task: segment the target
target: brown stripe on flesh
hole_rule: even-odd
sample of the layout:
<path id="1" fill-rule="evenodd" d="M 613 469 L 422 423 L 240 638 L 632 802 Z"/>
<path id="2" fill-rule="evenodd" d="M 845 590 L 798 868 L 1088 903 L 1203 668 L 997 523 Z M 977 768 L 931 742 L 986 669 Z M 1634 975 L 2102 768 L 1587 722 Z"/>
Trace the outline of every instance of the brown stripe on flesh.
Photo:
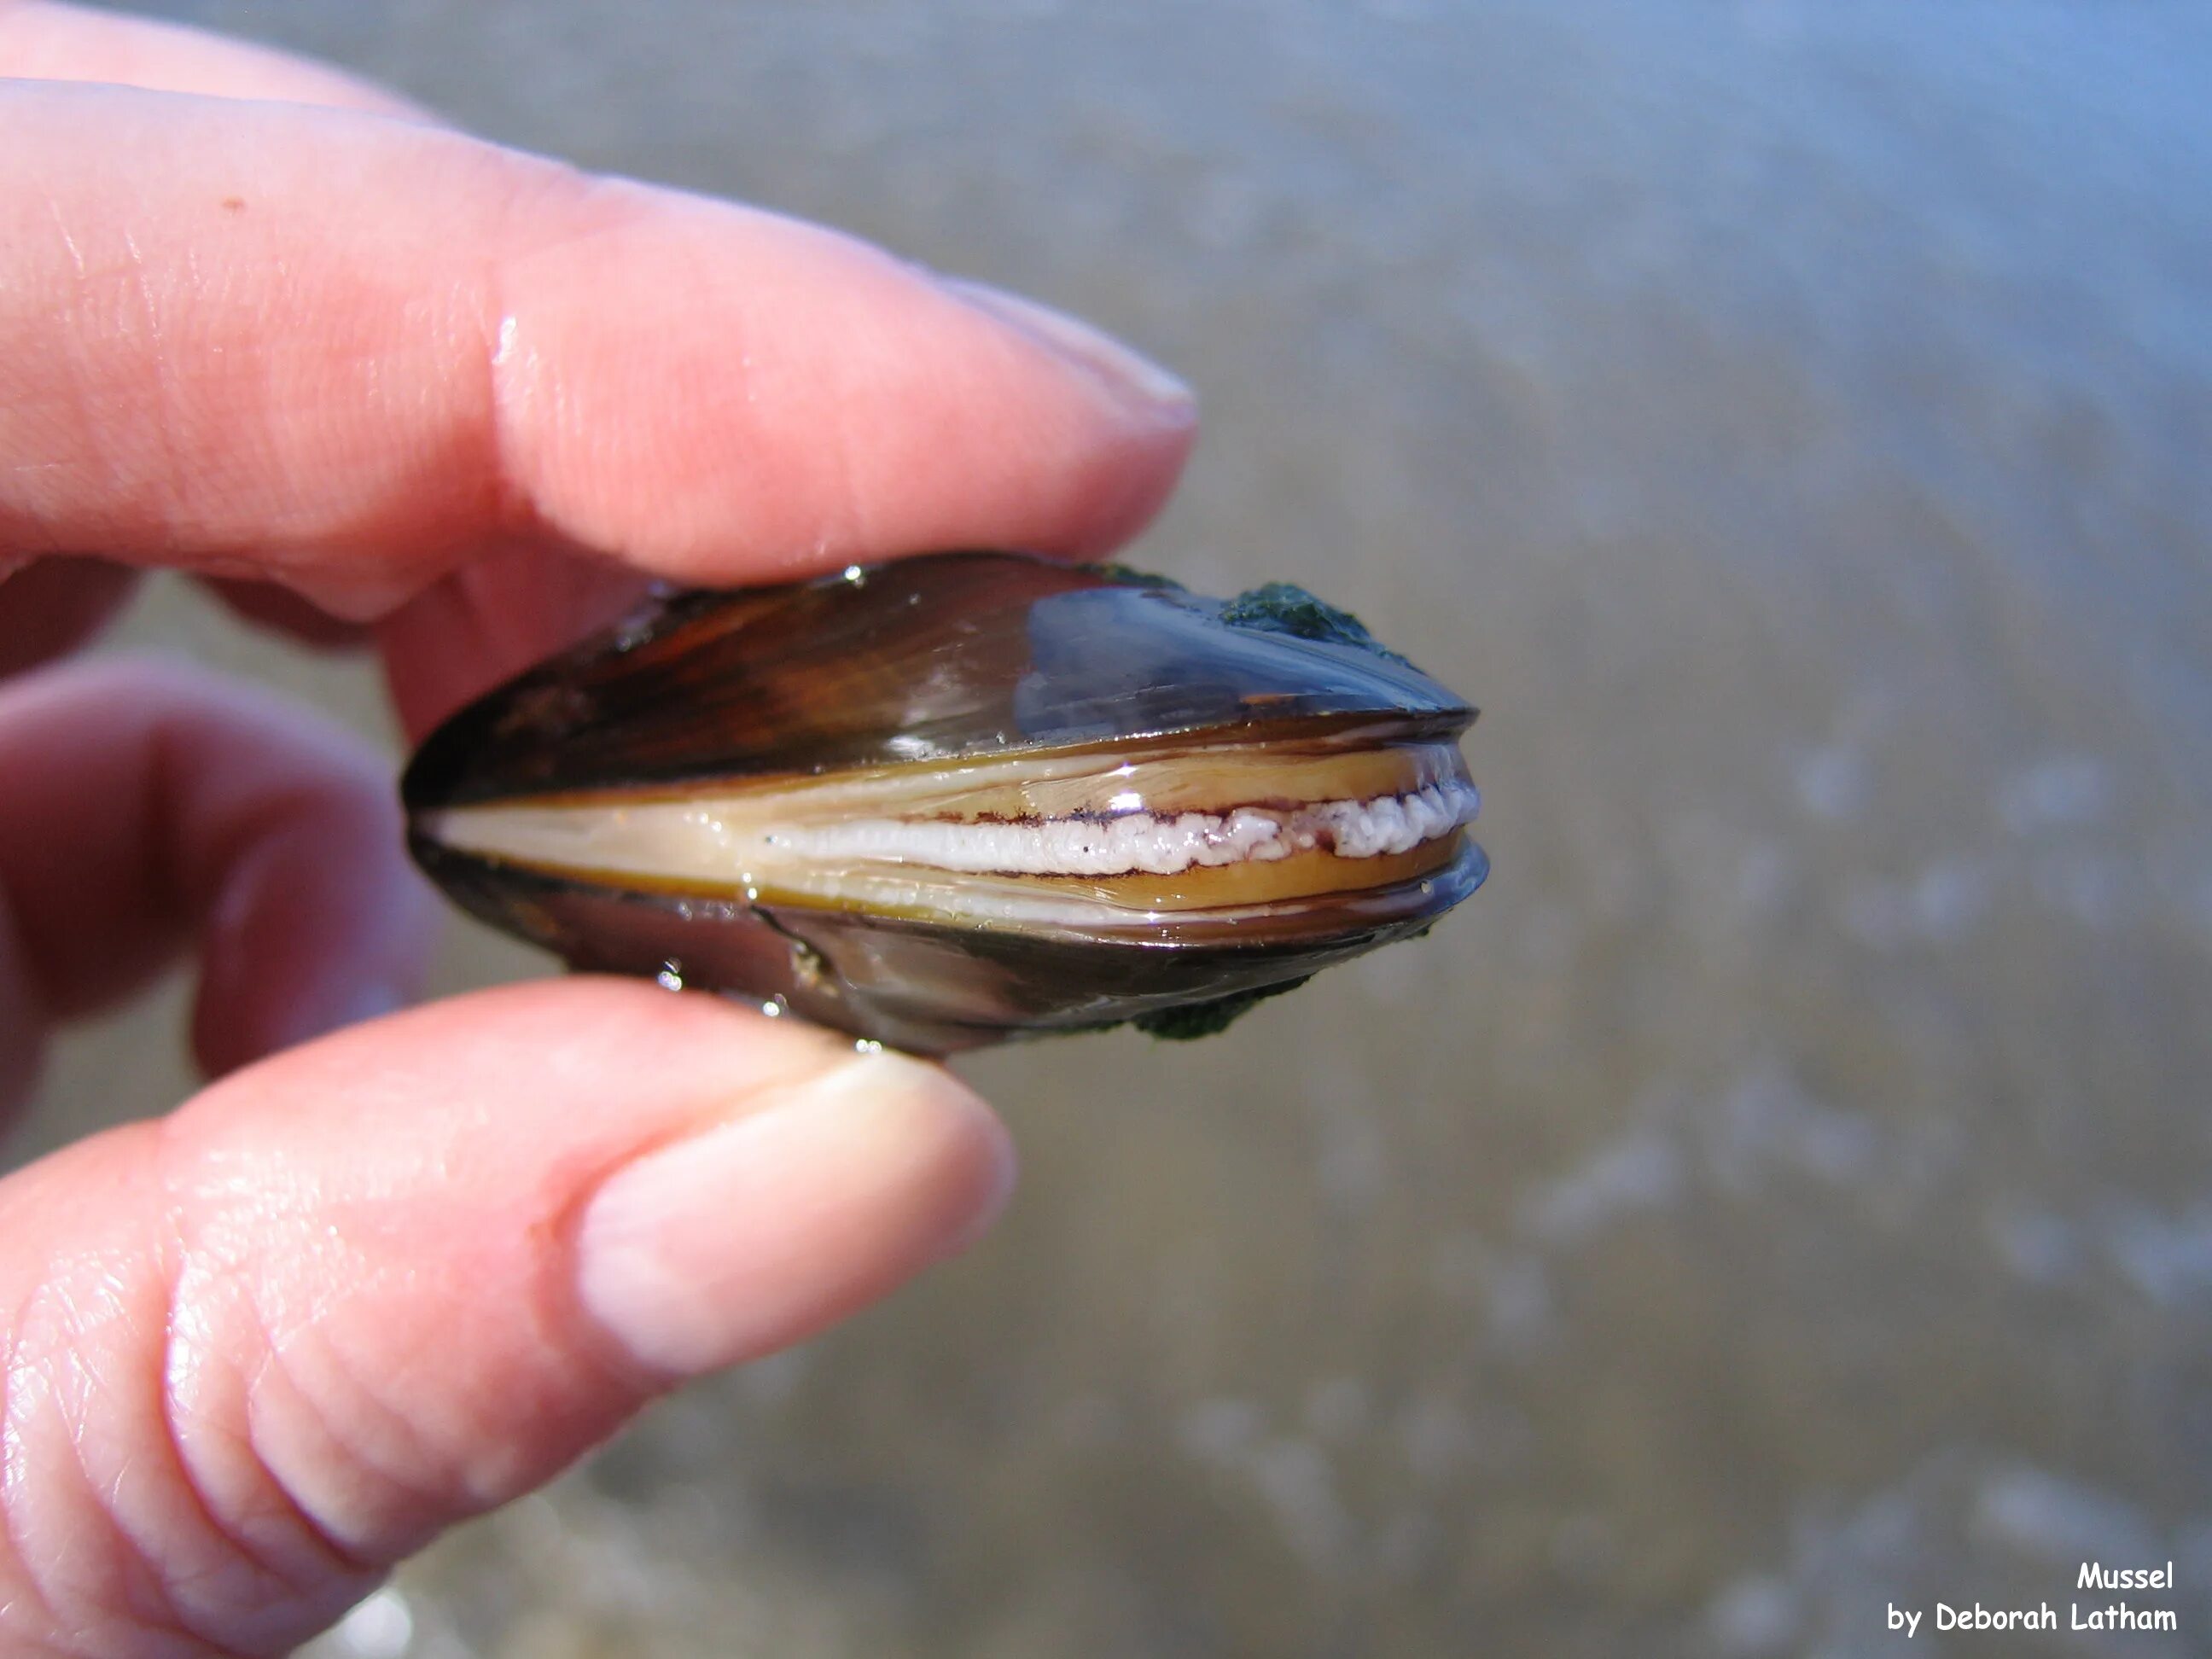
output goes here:
<path id="1" fill-rule="evenodd" d="M 1018 747 L 944 761 L 858 768 L 813 775 L 796 772 L 698 777 L 680 783 L 534 792 L 470 802 L 471 806 L 572 807 L 674 802 L 753 802 L 763 797 L 784 797 L 800 803 L 826 802 L 848 792 L 872 796 L 910 788 L 929 798 L 926 816 L 973 819 L 1068 817 L 1103 810 L 1105 799 L 1138 787 L 1134 774 L 1161 767 L 1158 804 L 1147 793 L 1145 810 L 1224 811 L 1239 805 L 1295 805 L 1407 793 L 1467 773 L 1455 742 L 1426 728 L 1431 722 L 1341 716 L 1308 719 L 1261 740 L 1232 729 L 1176 737 L 1108 739 L 1046 751 Z M 1077 805 L 1042 811 L 1022 804 L 1024 793 L 1061 783 L 1078 785 Z M 1235 794 L 1227 787 L 1231 779 L 1252 781 L 1258 793 Z M 961 804 L 958 811 L 941 811 L 934 803 L 939 796 Z M 1324 779 L 1343 766 L 1342 787 Z M 1287 768 L 1268 787 L 1267 773 Z M 883 816 L 910 816 L 878 807 Z"/>
<path id="2" fill-rule="evenodd" d="M 1224 866 L 1192 867 L 1170 877 L 1139 872 L 1121 877 L 1025 877 L 1018 879 L 1133 909 L 1166 911 L 1232 908 L 1390 885 L 1419 878 L 1448 865 L 1455 856 L 1464 832 L 1455 830 L 1400 854 L 1349 860 L 1318 848 L 1271 860 L 1248 860 Z"/>
<path id="3" fill-rule="evenodd" d="M 1132 760 L 1110 773 L 963 789 L 931 800 L 920 816 L 954 822 L 1042 822 L 1106 816 L 1136 809 L 1164 818 L 1193 811 L 1224 816 L 1239 807 L 1268 807 L 1286 811 L 1325 801 L 1403 796 L 1465 775 L 1456 750 L 1429 745 L 1330 752 L 1273 746 L 1261 750 L 1219 749 Z M 1133 795 L 1140 805 L 1112 803 Z"/>
<path id="4" fill-rule="evenodd" d="M 988 885 L 1054 891 L 1075 899 L 1138 912 L 1181 912 L 1235 908 L 1390 886 L 1419 879 L 1452 863 L 1464 842 L 1464 830 L 1454 830 L 1401 854 L 1349 860 L 1319 848 L 1274 860 L 1249 860 L 1212 867 L 1195 866 L 1171 877 L 1139 872 L 1121 877 L 1045 876 L 931 871 L 938 889 Z M 948 913 L 945 906 L 889 904 L 866 896 L 824 896 L 784 888 L 770 879 L 750 886 L 503 857 L 478 852 L 468 854 L 488 865 L 503 866 L 581 884 L 669 896 L 736 900 L 784 907 L 884 915 L 941 923 Z M 900 879 L 891 872 L 928 866 L 888 866 L 884 881 Z M 983 925 L 1020 927 L 1018 921 Z"/>

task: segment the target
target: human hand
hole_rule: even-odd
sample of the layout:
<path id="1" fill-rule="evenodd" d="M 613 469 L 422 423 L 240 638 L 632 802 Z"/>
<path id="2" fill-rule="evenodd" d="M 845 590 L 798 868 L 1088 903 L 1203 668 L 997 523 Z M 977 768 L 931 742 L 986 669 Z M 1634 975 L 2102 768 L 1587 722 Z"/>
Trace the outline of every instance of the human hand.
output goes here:
<path id="1" fill-rule="evenodd" d="M 388 763 L 259 694 L 179 669 L 58 664 L 0 682 L 0 1102 L 25 1091 L 49 1025 L 114 1000 L 196 940 L 195 1048 L 220 1080 L 168 1118 L 100 1135 L 0 1182 L 0 1334 L 5 1343 L 0 1650 L 114 1656 L 282 1652 L 329 1620 L 441 1528 L 527 1492 L 681 1380 L 795 1341 L 962 1246 L 994 1215 L 1012 1176 L 1005 1132 L 947 1073 L 705 999 L 586 978 L 514 987 L 349 1024 L 405 1000 L 434 914 L 403 858 Z M 63 7 L 0 2 L 0 673 L 61 657 L 155 564 L 214 580 L 248 615 L 314 636 L 369 636 L 411 732 L 562 641 L 647 577 L 732 583 L 949 544 L 1103 550 L 1156 510 L 1188 448 L 1191 405 L 1172 381 L 1060 318 L 924 275 L 848 240 L 769 215 L 570 171 L 470 140 L 333 71 L 198 34 Z"/>

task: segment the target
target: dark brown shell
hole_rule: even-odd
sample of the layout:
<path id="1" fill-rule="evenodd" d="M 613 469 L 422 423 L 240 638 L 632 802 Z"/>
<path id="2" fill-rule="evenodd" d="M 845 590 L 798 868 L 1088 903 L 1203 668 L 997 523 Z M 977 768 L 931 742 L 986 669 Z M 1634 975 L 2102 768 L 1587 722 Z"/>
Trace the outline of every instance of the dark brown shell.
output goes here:
<path id="1" fill-rule="evenodd" d="M 1222 623 L 1223 603 L 1103 570 L 995 552 L 915 558 L 783 588 L 680 593 L 525 674 L 457 714 L 428 738 L 405 776 L 404 801 L 412 811 L 505 797 L 666 784 L 794 770 L 811 773 L 1297 721 L 1391 718 L 1449 736 L 1474 718 L 1463 702 L 1412 668 L 1368 649 Z"/>

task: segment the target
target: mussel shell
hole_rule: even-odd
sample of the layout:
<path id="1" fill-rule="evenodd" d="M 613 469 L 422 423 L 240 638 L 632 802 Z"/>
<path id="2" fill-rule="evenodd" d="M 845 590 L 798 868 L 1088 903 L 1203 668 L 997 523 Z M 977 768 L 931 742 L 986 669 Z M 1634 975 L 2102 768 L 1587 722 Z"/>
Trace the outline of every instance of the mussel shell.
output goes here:
<path id="1" fill-rule="evenodd" d="M 943 1052 L 1029 1032 L 1089 1028 L 1262 991 L 1426 926 L 1480 884 L 1487 866 L 1471 839 L 1413 890 L 1353 891 L 1206 927 L 1205 912 L 1137 918 L 1127 927 L 981 926 L 619 884 L 491 859 L 445 844 L 434 828 L 447 810 L 521 799 L 569 800 L 974 760 L 977 757 L 1134 744 L 1345 740 L 1375 728 L 1398 740 L 1449 741 L 1474 718 L 1463 702 L 1401 660 L 1346 637 L 1315 638 L 1224 620 L 1224 605 L 1156 581 L 1010 554 L 972 553 L 909 559 L 775 589 L 674 594 L 500 688 L 453 717 L 423 744 L 402 785 L 416 857 L 460 903 L 495 924 L 547 946 L 579 968 L 647 975 L 755 998 L 843 1030 L 921 1052 Z"/>
<path id="2" fill-rule="evenodd" d="M 1465 728 L 1474 711 L 1419 672 L 1368 649 L 1222 623 L 1222 602 L 1103 569 L 1003 553 L 954 553 L 909 559 L 790 586 L 675 594 L 525 674 L 456 714 L 427 739 L 407 771 L 402 792 L 410 812 L 506 798 L 954 759 L 976 755 L 1328 720 L 1397 719 L 1444 737 Z"/>
<path id="3" fill-rule="evenodd" d="M 661 978 L 664 983 L 743 994 L 775 1009 L 917 1054 L 945 1054 L 1017 1037 L 1105 1028 L 1194 1006 L 1230 1005 L 1429 927 L 1437 915 L 1479 887 L 1488 865 L 1475 845 L 1436 880 L 1432 908 L 1335 928 L 1324 942 L 1309 935 L 1194 944 L 1172 937 L 1081 935 L 1024 929 L 957 928 L 902 919 L 605 888 L 514 866 L 497 866 L 416 840 L 416 855 L 458 902 L 488 922 L 550 949 L 578 969 Z"/>

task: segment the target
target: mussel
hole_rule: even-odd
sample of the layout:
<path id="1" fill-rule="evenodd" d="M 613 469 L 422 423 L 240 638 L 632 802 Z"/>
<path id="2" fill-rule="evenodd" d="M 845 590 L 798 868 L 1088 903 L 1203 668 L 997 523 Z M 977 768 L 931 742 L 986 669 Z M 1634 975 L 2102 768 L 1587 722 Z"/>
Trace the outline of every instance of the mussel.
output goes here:
<path id="1" fill-rule="evenodd" d="M 893 562 L 773 589 L 675 592 L 465 707 L 424 741 L 402 784 L 414 856 L 467 909 L 583 967 L 726 992 L 908 1051 L 937 1054 L 1022 1035 L 1136 1023 L 1166 1035 L 1194 1035 L 1333 963 L 1426 928 L 1482 882 L 1488 864 L 1465 830 L 1477 803 L 1456 740 L 1474 714 L 1460 699 L 1374 642 L 1354 619 L 1280 583 L 1223 602 L 1116 568 L 1073 567 L 1012 553 L 951 553 Z"/>

